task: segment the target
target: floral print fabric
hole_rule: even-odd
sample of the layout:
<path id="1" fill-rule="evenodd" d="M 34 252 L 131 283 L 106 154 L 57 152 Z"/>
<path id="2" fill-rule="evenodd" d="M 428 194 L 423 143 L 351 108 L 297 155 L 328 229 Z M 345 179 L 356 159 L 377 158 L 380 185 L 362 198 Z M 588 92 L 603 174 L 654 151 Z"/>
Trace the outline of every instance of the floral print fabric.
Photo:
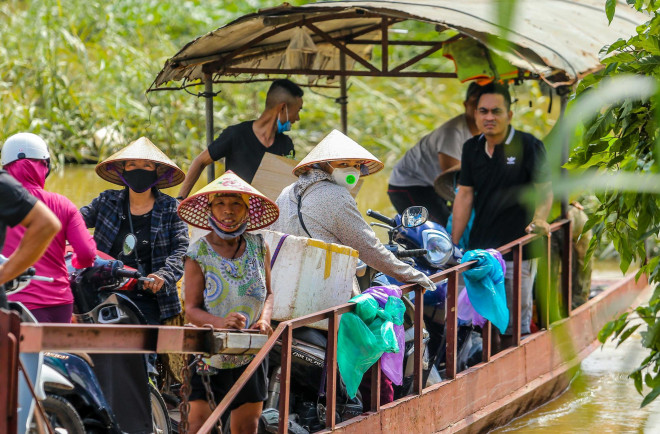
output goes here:
<path id="1" fill-rule="evenodd" d="M 199 239 L 191 245 L 186 255 L 195 261 L 200 265 L 205 280 L 204 297 L 204 307 L 207 312 L 219 317 L 224 317 L 233 312 L 241 313 L 246 319 L 246 329 L 260 319 L 266 296 L 265 261 L 266 248 L 263 238 L 260 234 L 244 233 L 246 248 L 243 255 L 235 259 L 225 258 L 215 252 L 204 236 Z M 250 362 L 253 356 L 233 355 L 215 355 L 208 359 L 204 359 L 206 363 L 216 368 L 221 369 L 240 367 Z"/>

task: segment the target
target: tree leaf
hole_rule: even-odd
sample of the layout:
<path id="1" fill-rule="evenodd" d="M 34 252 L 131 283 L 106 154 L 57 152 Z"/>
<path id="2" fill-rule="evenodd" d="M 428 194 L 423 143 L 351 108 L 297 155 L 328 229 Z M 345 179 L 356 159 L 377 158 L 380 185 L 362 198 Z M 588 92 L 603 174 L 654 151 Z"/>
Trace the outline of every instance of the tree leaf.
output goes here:
<path id="1" fill-rule="evenodd" d="M 642 376 L 640 371 L 635 371 L 628 376 L 633 379 L 635 387 L 638 393 L 641 395 L 643 390 Z"/>
<path id="2" fill-rule="evenodd" d="M 641 406 L 643 408 L 657 398 L 660 393 L 660 386 L 656 387 L 644 397 Z"/>
<path id="3" fill-rule="evenodd" d="M 605 8 L 608 21 L 611 25 L 615 12 L 615 10 L 617 1 L 615 0 L 606 0 L 606 6 L 605 4 L 606 10 Z"/>
<path id="4" fill-rule="evenodd" d="M 606 323 L 604 327 L 599 331 L 598 336 L 598 340 L 603 344 L 604 344 L 614 331 L 615 323 L 615 321 L 611 321 L 607 323 Z"/>
<path id="5" fill-rule="evenodd" d="M 621 335 L 616 346 L 617 347 L 620 345 L 637 330 L 641 324 L 637 324 L 625 330 Z"/>

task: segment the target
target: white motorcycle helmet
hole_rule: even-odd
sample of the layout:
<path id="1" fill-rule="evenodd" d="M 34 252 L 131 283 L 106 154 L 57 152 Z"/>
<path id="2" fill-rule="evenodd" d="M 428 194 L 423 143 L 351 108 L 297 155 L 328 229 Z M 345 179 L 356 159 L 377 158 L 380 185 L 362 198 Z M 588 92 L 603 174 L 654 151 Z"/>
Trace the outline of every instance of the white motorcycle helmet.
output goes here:
<path id="1" fill-rule="evenodd" d="M 15 161 L 26 158 L 29 159 L 46 160 L 50 173 L 50 156 L 47 144 L 40 136 L 30 133 L 18 133 L 8 138 L 2 147 L 1 156 L 1 164 L 5 166 Z"/>

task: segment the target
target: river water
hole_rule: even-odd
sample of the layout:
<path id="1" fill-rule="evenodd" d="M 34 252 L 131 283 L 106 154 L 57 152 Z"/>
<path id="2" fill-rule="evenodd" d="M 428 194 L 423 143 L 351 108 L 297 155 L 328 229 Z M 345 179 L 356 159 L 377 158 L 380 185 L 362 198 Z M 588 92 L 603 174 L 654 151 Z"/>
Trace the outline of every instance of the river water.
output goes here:
<path id="1" fill-rule="evenodd" d="M 88 204 L 101 192 L 107 189 L 116 189 L 121 187 L 105 181 L 96 175 L 93 165 L 67 165 L 63 168 L 52 172 L 46 180 L 46 189 L 55 192 L 65 195 L 79 207 Z M 364 178 L 364 183 L 357 197 L 358 206 L 363 215 L 370 208 L 377 210 L 387 215 L 393 215 L 394 210 L 386 194 L 389 171 L 384 170 L 374 175 Z M 193 193 L 207 184 L 206 179 L 206 174 L 204 173 L 193 189 Z M 173 188 L 161 190 L 174 197 L 178 195 L 179 186 Z M 219 165 L 216 169 L 217 176 L 221 173 Z"/>
<path id="2" fill-rule="evenodd" d="M 580 369 L 567 391 L 554 400 L 535 410 L 513 421 L 505 427 L 492 431 L 494 433 L 524 432 L 547 433 L 660 433 L 660 398 L 643 408 L 639 408 L 643 397 L 637 393 L 632 381 L 628 376 L 648 354 L 641 345 L 641 336 L 636 332 L 630 338 L 617 348 L 614 343 L 608 342 L 602 348 L 598 348 L 581 363 Z"/>
<path id="3" fill-rule="evenodd" d="M 580 372 L 567 391 L 553 401 L 495 431 L 499 433 L 509 432 L 574 433 L 596 432 L 601 433 L 637 433 L 641 432 L 660 433 L 660 399 L 644 408 L 639 408 L 642 398 L 636 391 L 632 382 L 627 376 L 646 355 L 641 346 L 639 334 L 635 334 L 617 349 L 611 342 L 596 350 L 582 362 Z M 77 206 L 86 205 L 103 190 L 118 187 L 99 178 L 95 173 L 92 166 L 66 166 L 63 170 L 55 171 L 47 178 L 46 189 L 68 196 Z M 366 178 L 357 199 L 358 206 L 363 216 L 369 207 L 386 215 L 393 215 L 394 211 L 386 192 L 389 172 L 385 170 Z M 193 192 L 206 184 L 204 175 L 196 185 Z M 177 195 L 178 187 L 164 191 L 173 196 Z M 378 235 L 384 238 L 385 231 L 376 229 Z M 610 263 L 609 270 L 616 266 Z"/>

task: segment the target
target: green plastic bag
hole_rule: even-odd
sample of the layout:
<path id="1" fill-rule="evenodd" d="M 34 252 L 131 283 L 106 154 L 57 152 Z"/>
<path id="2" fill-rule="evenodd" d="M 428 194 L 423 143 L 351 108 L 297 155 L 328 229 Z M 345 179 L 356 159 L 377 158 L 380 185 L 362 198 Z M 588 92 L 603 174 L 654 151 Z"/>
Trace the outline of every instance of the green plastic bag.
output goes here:
<path id="1" fill-rule="evenodd" d="M 338 332 L 337 362 L 340 374 L 346 386 L 348 394 L 351 398 L 355 397 L 360 383 L 364 374 L 373 364 L 377 362 L 384 352 L 399 353 L 399 348 L 393 325 L 402 325 L 405 306 L 401 300 L 395 297 L 389 297 L 384 309 L 380 308 L 377 301 L 371 296 L 367 294 L 360 294 L 349 301 L 357 304 L 354 312 L 350 312 L 342 315 Z"/>

